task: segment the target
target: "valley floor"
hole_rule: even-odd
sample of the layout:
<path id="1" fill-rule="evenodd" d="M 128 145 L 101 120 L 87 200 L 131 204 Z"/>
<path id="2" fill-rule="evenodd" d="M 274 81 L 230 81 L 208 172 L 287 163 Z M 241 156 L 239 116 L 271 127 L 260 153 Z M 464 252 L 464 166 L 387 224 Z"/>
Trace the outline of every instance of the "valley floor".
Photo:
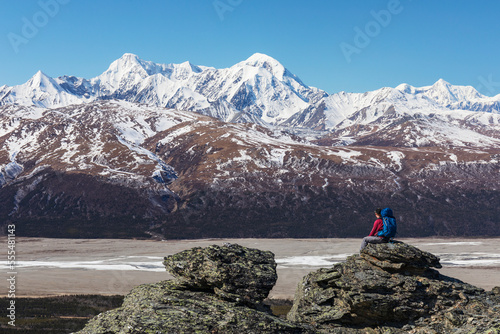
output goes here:
<path id="1" fill-rule="evenodd" d="M 272 251 L 275 255 L 278 266 L 278 281 L 269 298 L 292 299 L 295 292 L 295 288 L 300 279 L 309 272 L 344 260 L 348 256 L 359 252 L 360 239 L 216 239 L 151 241 L 145 240 L 16 238 L 16 280 L 15 285 L 17 297 L 28 296 L 34 297 L 67 294 L 102 294 L 106 295 L 125 294 L 133 287 L 141 284 L 150 283 L 173 278 L 165 270 L 162 264 L 163 257 L 194 247 L 203 247 L 214 244 L 220 245 L 225 242 L 236 243 L 249 247 Z M 398 239 L 439 256 L 443 267 L 441 273 L 488 290 L 500 285 L 500 238 L 475 238 L 471 239 L 453 238 L 420 238 L 418 239 Z M 4 260 L 0 265 L 0 271 L 4 277 L 11 271 Z M 8 282 L 0 285 L 0 296 L 5 297 L 9 289 Z M 8 243 L 7 237 L 1 237 L 0 242 L 7 253 Z"/>

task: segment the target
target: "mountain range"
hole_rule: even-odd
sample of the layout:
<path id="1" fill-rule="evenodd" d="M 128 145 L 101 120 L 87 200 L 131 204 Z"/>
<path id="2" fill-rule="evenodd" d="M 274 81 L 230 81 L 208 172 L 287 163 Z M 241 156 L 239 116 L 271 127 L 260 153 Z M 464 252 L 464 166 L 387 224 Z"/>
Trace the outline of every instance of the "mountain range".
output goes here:
<path id="1" fill-rule="evenodd" d="M 24 85 L 0 87 L 0 218 L 5 223 L 16 222 L 26 236 L 87 237 L 142 237 L 175 238 L 224 237 L 333 237 L 362 236 L 370 230 L 374 207 L 391 205 L 401 221 L 400 234 L 404 236 L 451 235 L 500 235 L 500 181 L 500 96 L 484 97 L 471 86 L 454 86 L 441 79 L 431 86 L 417 88 L 406 84 L 364 93 L 329 93 L 305 84 L 276 60 L 259 53 L 229 68 L 219 69 L 185 63 L 164 65 L 142 60 L 131 54 L 125 54 L 100 75 L 91 79 L 68 76 L 51 78 L 39 71 Z"/>

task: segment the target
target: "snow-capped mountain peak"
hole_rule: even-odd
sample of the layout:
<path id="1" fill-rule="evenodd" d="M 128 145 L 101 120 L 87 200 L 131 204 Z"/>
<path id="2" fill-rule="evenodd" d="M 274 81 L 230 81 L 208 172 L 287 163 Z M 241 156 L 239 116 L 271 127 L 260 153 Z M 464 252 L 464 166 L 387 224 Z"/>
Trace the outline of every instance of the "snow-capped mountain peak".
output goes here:
<path id="1" fill-rule="evenodd" d="M 147 69 L 144 63 L 140 61 L 139 57 L 133 54 L 127 53 L 120 58 L 114 61 L 105 72 L 92 81 L 102 83 L 108 91 L 111 91 L 119 88 L 120 84 L 125 81 L 129 83 L 137 83 L 149 76 Z"/>
<path id="2" fill-rule="evenodd" d="M 329 95 L 320 89 L 309 87 L 274 58 L 261 53 L 255 53 L 247 59 L 228 68 L 219 69 L 195 65 L 187 61 L 180 64 L 160 64 L 144 60 L 131 53 L 126 53 L 111 64 L 105 72 L 91 80 L 69 76 L 53 79 L 39 71 L 26 84 L 12 87 L 2 86 L 0 90 L 0 105 L 16 103 L 22 105 L 49 108 L 104 99 L 116 99 L 196 112 L 232 122 L 252 122 L 270 126 L 279 125 L 326 130 L 332 130 L 340 126 L 350 126 L 367 124 L 378 121 L 382 117 L 387 120 L 390 114 L 392 118 L 418 113 L 448 113 L 453 110 L 500 113 L 500 97 L 485 97 L 469 86 L 455 86 L 442 79 L 430 86 L 415 87 L 405 83 L 394 88 L 386 87 L 366 93 L 341 93 Z"/>
<path id="3" fill-rule="evenodd" d="M 0 93 L 0 105 L 4 104 L 15 103 L 23 105 L 33 105 L 44 108 L 56 106 L 65 106 L 77 103 L 87 102 L 89 101 L 85 98 L 78 97 L 68 92 L 54 79 L 48 76 L 41 71 L 39 71 L 23 85 L 11 87 L 8 91 L 4 90 L 4 94 Z"/>
<path id="4" fill-rule="evenodd" d="M 188 61 L 178 64 L 173 64 L 165 65 L 169 67 L 168 71 L 162 73 L 172 80 L 176 80 L 185 81 L 190 79 L 197 74 L 201 73 L 204 70 Z"/>
<path id="5" fill-rule="evenodd" d="M 442 79 L 440 79 L 431 86 L 423 87 L 418 91 L 423 93 L 442 103 L 453 103 L 466 100 L 471 100 L 479 98 L 485 98 L 476 89 L 470 86 L 464 86 L 452 85 L 448 82 Z"/>
<path id="6" fill-rule="evenodd" d="M 451 87 L 451 84 L 445 80 L 441 78 L 437 80 L 433 85 L 435 87 Z"/>
<path id="7" fill-rule="evenodd" d="M 113 62 L 111 64 L 106 72 L 123 72 L 121 73 L 140 70 L 144 70 L 147 75 L 146 67 L 143 61 L 141 61 L 137 55 L 126 53 L 121 57 Z"/>
<path id="8" fill-rule="evenodd" d="M 272 57 L 261 53 L 255 53 L 246 60 L 236 65 L 242 67 L 249 66 L 260 69 L 264 69 L 280 80 L 284 80 L 284 77 L 289 74 L 286 68 L 278 61 Z M 295 79 L 297 78 L 292 75 Z"/>
<path id="9" fill-rule="evenodd" d="M 188 61 L 186 61 L 178 65 L 179 68 L 181 68 L 192 71 L 193 72 L 198 73 L 202 72 L 202 69 L 199 67 L 195 65 Z"/>
<path id="10" fill-rule="evenodd" d="M 439 101 L 447 101 L 445 102 L 452 101 L 457 101 L 457 97 L 454 93 L 452 89 L 452 87 L 449 83 L 442 79 L 440 79 L 435 83 L 428 89 L 426 93 L 428 94 L 436 100 Z"/>
<path id="11" fill-rule="evenodd" d="M 132 63 L 138 63 L 140 59 L 139 58 L 137 55 L 130 53 L 125 53 L 117 60 L 118 62 L 127 63 L 127 62 Z"/>
<path id="12" fill-rule="evenodd" d="M 33 76 L 33 77 L 28 80 L 27 85 L 34 89 L 38 89 L 36 88 L 42 89 L 51 87 L 58 86 L 56 82 L 40 70 Z"/>
<path id="13" fill-rule="evenodd" d="M 258 67 L 262 67 L 272 72 L 273 69 L 282 70 L 284 70 L 284 66 L 282 64 L 272 57 L 261 53 L 255 53 L 242 63 L 243 63 L 250 66 Z"/>
<path id="14" fill-rule="evenodd" d="M 395 87 L 395 89 L 405 93 L 413 94 L 415 91 L 415 87 L 412 86 L 406 83 L 403 83 Z"/>

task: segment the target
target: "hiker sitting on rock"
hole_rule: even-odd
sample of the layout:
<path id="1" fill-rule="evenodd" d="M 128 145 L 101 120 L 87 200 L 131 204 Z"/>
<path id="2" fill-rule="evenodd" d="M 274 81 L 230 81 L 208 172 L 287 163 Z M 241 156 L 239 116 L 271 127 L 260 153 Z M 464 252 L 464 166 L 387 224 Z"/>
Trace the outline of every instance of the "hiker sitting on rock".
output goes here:
<path id="1" fill-rule="evenodd" d="M 369 236 L 364 237 L 360 247 L 360 251 L 367 246 L 368 243 L 372 243 L 376 244 L 381 243 L 386 243 L 395 236 L 397 227 L 395 219 L 393 215 L 392 209 L 388 208 L 382 209 L 384 210 L 378 209 L 375 210 L 375 215 L 377 218 L 369 235 Z"/>

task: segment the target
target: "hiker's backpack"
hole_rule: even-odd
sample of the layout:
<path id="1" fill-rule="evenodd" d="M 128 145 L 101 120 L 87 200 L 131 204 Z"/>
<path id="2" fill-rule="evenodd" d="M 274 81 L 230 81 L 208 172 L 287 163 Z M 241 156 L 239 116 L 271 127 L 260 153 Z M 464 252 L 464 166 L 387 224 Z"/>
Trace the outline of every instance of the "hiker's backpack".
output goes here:
<path id="1" fill-rule="evenodd" d="M 383 220 L 383 230 L 377 233 L 379 234 L 376 235 L 381 236 L 387 238 L 392 238 L 396 235 L 397 231 L 397 227 L 396 220 L 393 216 L 392 211 L 390 208 L 386 208 L 381 211 L 381 215 Z"/>

